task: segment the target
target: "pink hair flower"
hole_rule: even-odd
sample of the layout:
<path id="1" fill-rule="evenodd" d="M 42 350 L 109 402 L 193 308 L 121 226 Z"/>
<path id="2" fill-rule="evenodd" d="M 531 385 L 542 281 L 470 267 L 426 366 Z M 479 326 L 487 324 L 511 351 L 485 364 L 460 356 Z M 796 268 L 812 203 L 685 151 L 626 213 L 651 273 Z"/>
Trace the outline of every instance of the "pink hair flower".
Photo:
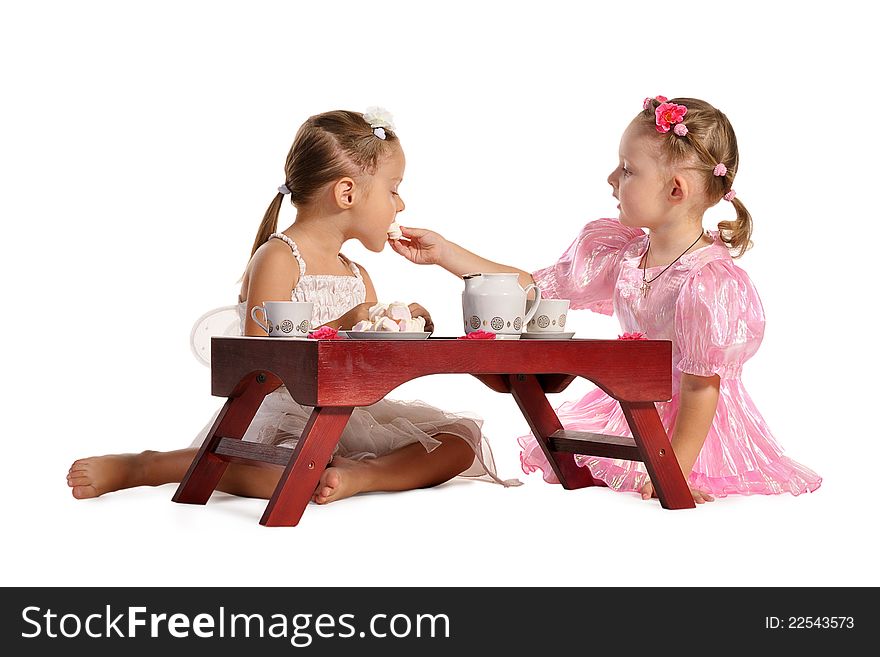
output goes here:
<path id="1" fill-rule="evenodd" d="M 343 337 L 339 335 L 337 330 L 331 327 L 324 326 L 308 334 L 308 338 L 318 340 L 336 340 L 343 339 Z"/>
<path id="2" fill-rule="evenodd" d="M 645 340 L 647 339 L 646 335 L 640 332 L 634 332 L 630 333 L 626 332 L 622 335 L 618 335 L 618 340 Z"/>
<path id="3" fill-rule="evenodd" d="M 736 194 L 735 190 L 732 187 L 728 192 L 724 194 L 723 199 L 726 201 L 731 202 L 735 199 Z"/>
<path id="4" fill-rule="evenodd" d="M 643 104 L 643 109 L 647 110 L 651 108 L 652 101 L 655 100 L 661 103 L 667 102 L 668 99 L 664 96 L 659 95 L 652 99 L 649 97 L 644 99 Z"/>
<path id="5" fill-rule="evenodd" d="M 689 131 L 685 124 L 679 123 L 674 126 L 673 130 L 674 134 L 680 137 L 683 137 L 687 135 Z"/>
<path id="6" fill-rule="evenodd" d="M 480 330 L 477 331 L 474 331 L 463 336 L 460 336 L 456 339 L 463 340 L 492 340 L 496 339 L 496 333 Z"/>
<path id="7" fill-rule="evenodd" d="M 727 169 L 726 165 L 722 163 L 717 163 L 713 170 L 713 175 L 719 177 L 725 176 L 727 173 Z"/>
<path id="8" fill-rule="evenodd" d="M 685 106 L 673 103 L 663 102 L 655 109 L 655 116 L 656 130 L 661 133 L 666 133 L 670 131 L 671 126 L 682 122 L 687 110 Z"/>

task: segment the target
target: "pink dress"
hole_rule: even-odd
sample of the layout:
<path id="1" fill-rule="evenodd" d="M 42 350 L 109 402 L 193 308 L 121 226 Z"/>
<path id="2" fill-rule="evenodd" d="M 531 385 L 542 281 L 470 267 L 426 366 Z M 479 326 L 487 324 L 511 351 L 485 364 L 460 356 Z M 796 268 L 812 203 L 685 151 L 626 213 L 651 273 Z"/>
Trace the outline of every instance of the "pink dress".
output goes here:
<path id="1" fill-rule="evenodd" d="M 721 497 L 731 494 L 768 494 L 813 492 L 822 482 L 817 473 L 785 456 L 741 382 L 742 366 L 757 350 L 762 340 L 765 320 L 760 297 L 745 272 L 736 266 L 717 233 L 711 233 L 715 243 L 687 254 L 652 283 L 647 297 L 641 295 L 642 271 L 638 266 L 647 247 L 647 237 L 641 230 L 622 226 L 617 220 L 603 219 L 587 224 L 557 263 L 532 274 L 544 297 L 570 299 L 572 309 L 586 309 L 609 315 L 616 312 L 623 332 L 643 332 L 649 339 L 672 340 L 673 394 L 671 401 L 656 403 L 661 420 L 671 437 L 679 406 L 680 373 L 720 377 L 720 394 L 714 420 L 687 482 L 693 488 Z M 563 403 L 556 411 L 565 429 L 630 436 L 630 430 L 618 403 L 598 388 L 576 401 Z M 637 491 L 647 482 L 647 474 L 641 462 L 578 455 L 575 462 L 616 491 Z M 522 468 L 527 474 L 539 469 L 548 483 L 559 483 L 532 434 L 520 438 Z M 662 272 L 663 266 L 646 270 L 648 280 Z"/>

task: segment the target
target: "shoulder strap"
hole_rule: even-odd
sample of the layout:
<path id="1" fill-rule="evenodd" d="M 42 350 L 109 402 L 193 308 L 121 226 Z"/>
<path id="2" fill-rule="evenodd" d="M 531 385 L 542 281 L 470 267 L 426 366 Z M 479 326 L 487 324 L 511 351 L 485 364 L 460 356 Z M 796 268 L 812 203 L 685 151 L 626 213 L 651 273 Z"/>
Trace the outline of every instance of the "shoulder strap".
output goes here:
<path id="1" fill-rule="evenodd" d="M 285 234 L 276 232 L 270 235 L 270 239 L 273 238 L 279 239 L 285 242 L 290 247 L 293 254 L 297 261 L 300 268 L 300 278 L 306 275 L 306 264 L 300 253 L 296 244 L 292 239 Z"/>
<path id="2" fill-rule="evenodd" d="M 342 254 L 340 252 L 339 256 L 350 268 L 357 278 L 360 279 L 362 278 L 360 271 L 357 265 L 352 261 Z"/>

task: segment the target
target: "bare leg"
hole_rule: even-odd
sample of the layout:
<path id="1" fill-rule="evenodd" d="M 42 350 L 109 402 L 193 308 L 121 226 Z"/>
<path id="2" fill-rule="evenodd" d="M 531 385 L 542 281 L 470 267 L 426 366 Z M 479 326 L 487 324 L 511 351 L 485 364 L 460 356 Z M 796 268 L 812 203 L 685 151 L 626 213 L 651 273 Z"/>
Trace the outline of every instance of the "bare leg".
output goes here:
<path id="1" fill-rule="evenodd" d="M 109 492 L 139 486 L 154 486 L 180 482 L 197 452 L 197 447 L 167 452 L 146 451 L 138 454 L 120 454 L 86 458 L 75 461 L 68 472 L 67 480 L 75 498 L 80 499 L 96 497 Z M 283 470 L 280 466 L 260 467 L 233 463 L 229 465 L 218 486 L 218 490 L 242 496 L 270 499 Z"/>
<path id="2" fill-rule="evenodd" d="M 428 453 L 421 444 L 412 444 L 377 458 L 358 461 L 336 457 L 322 475 L 313 499 L 321 505 L 363 492 L 380 491 L 401 491 L 434 486 L 449 480 L 467 469 L 473 463 L 475 456 L 470 446 L 459 437 L 447 433 L 433 436 L 443 444 Z"/>
<path id="3" fill-rule="evenodd" d="M 313 499 L 320 504 L 335 501 L 361 492 L 376 491 L 397 491 L 434 486 L 450 479 L 464 471 L 474 462 L 474 452 L 464 440 L 448 434 L 434 436 L 443 444 L 428 453 L 421 444 L 413 444 L 378 458 L 358 461 L 336 457 L 322 475 Z M 76 499 L 93 498 L 109 492 L 140 486 L 157 486 L 181 481 L 197 452 L 197 447 L 167 452 L 146 451 L 138 454 L 119 454 L 85 458 L 74 462 L 66 477 Z M 270 499 L 284 469 L 279 466 L 258 466 L 230 463 L 219 483 L 218 490 L 241 496 Z"/>

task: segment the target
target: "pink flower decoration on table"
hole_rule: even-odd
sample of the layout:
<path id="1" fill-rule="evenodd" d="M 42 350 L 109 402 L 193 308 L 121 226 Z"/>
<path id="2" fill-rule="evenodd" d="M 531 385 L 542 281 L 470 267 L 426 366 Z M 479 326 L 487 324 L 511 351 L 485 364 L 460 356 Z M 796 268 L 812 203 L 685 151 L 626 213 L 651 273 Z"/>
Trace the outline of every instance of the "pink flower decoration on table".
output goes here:
<path id="1" fill-rule="evenodd" d="M 689 132 L 687 127 L 682 123 L 680 123 L 675 125 L 673 129 L 674 134 L 680 137 L 686 136 Z"/>
<path id="2" fill-rule="evenodd" d="M 725 176 L 727 172 L 726 164 L 721 163 L 717 163 L 713 170 L 713 175 L 718 177 Z"/>
<path id="3" fill-rule="evenodd" d="M 461 340 L 492 340 L 496 339 L 496 334 L 488 331 L 478 330 L 457 338 Z"/>
<path id="4" fill-rule="evenodd" d="M 654 98 L 646 98 L 643 102 L 643 109 L 650 109 L 653 100 L 657 100 L 658 102 L 663 103 L 669 100 L 664 96 L 659 95 Z"/>
<path id="5" fill-rule="evenodd" d="M 308 338 L 319 340 L 335 340 L 344 339 L 339 335 L 337 330 L 327 326 L 324 326 L 308 334 Z"/>
<path id="6" fill-rule="evenodd" d="M 724 194 L 723 198 L 725 201 L 732 202 L 736 195 L 736 194 L 735 190 L 731 188 L 732 189 L 725 194 Z"/>
<path id="7" fill-rule="evenodd" d="M 687 110 L 685 106 L 673 103 L 663 102 L 655 109 L 655 116 L 656 130 L 661 133 L 666 133 L 670 131 L 671 126 L 682 122 Z"/>
<path id="8" fill-rule="evenodd" d="M 647 339 L 646 335 L 640 332 L 634 332 L 630 333 L 626 332 L 622 335 L 618 335 L 618 340 L 645 340 Z"/>

